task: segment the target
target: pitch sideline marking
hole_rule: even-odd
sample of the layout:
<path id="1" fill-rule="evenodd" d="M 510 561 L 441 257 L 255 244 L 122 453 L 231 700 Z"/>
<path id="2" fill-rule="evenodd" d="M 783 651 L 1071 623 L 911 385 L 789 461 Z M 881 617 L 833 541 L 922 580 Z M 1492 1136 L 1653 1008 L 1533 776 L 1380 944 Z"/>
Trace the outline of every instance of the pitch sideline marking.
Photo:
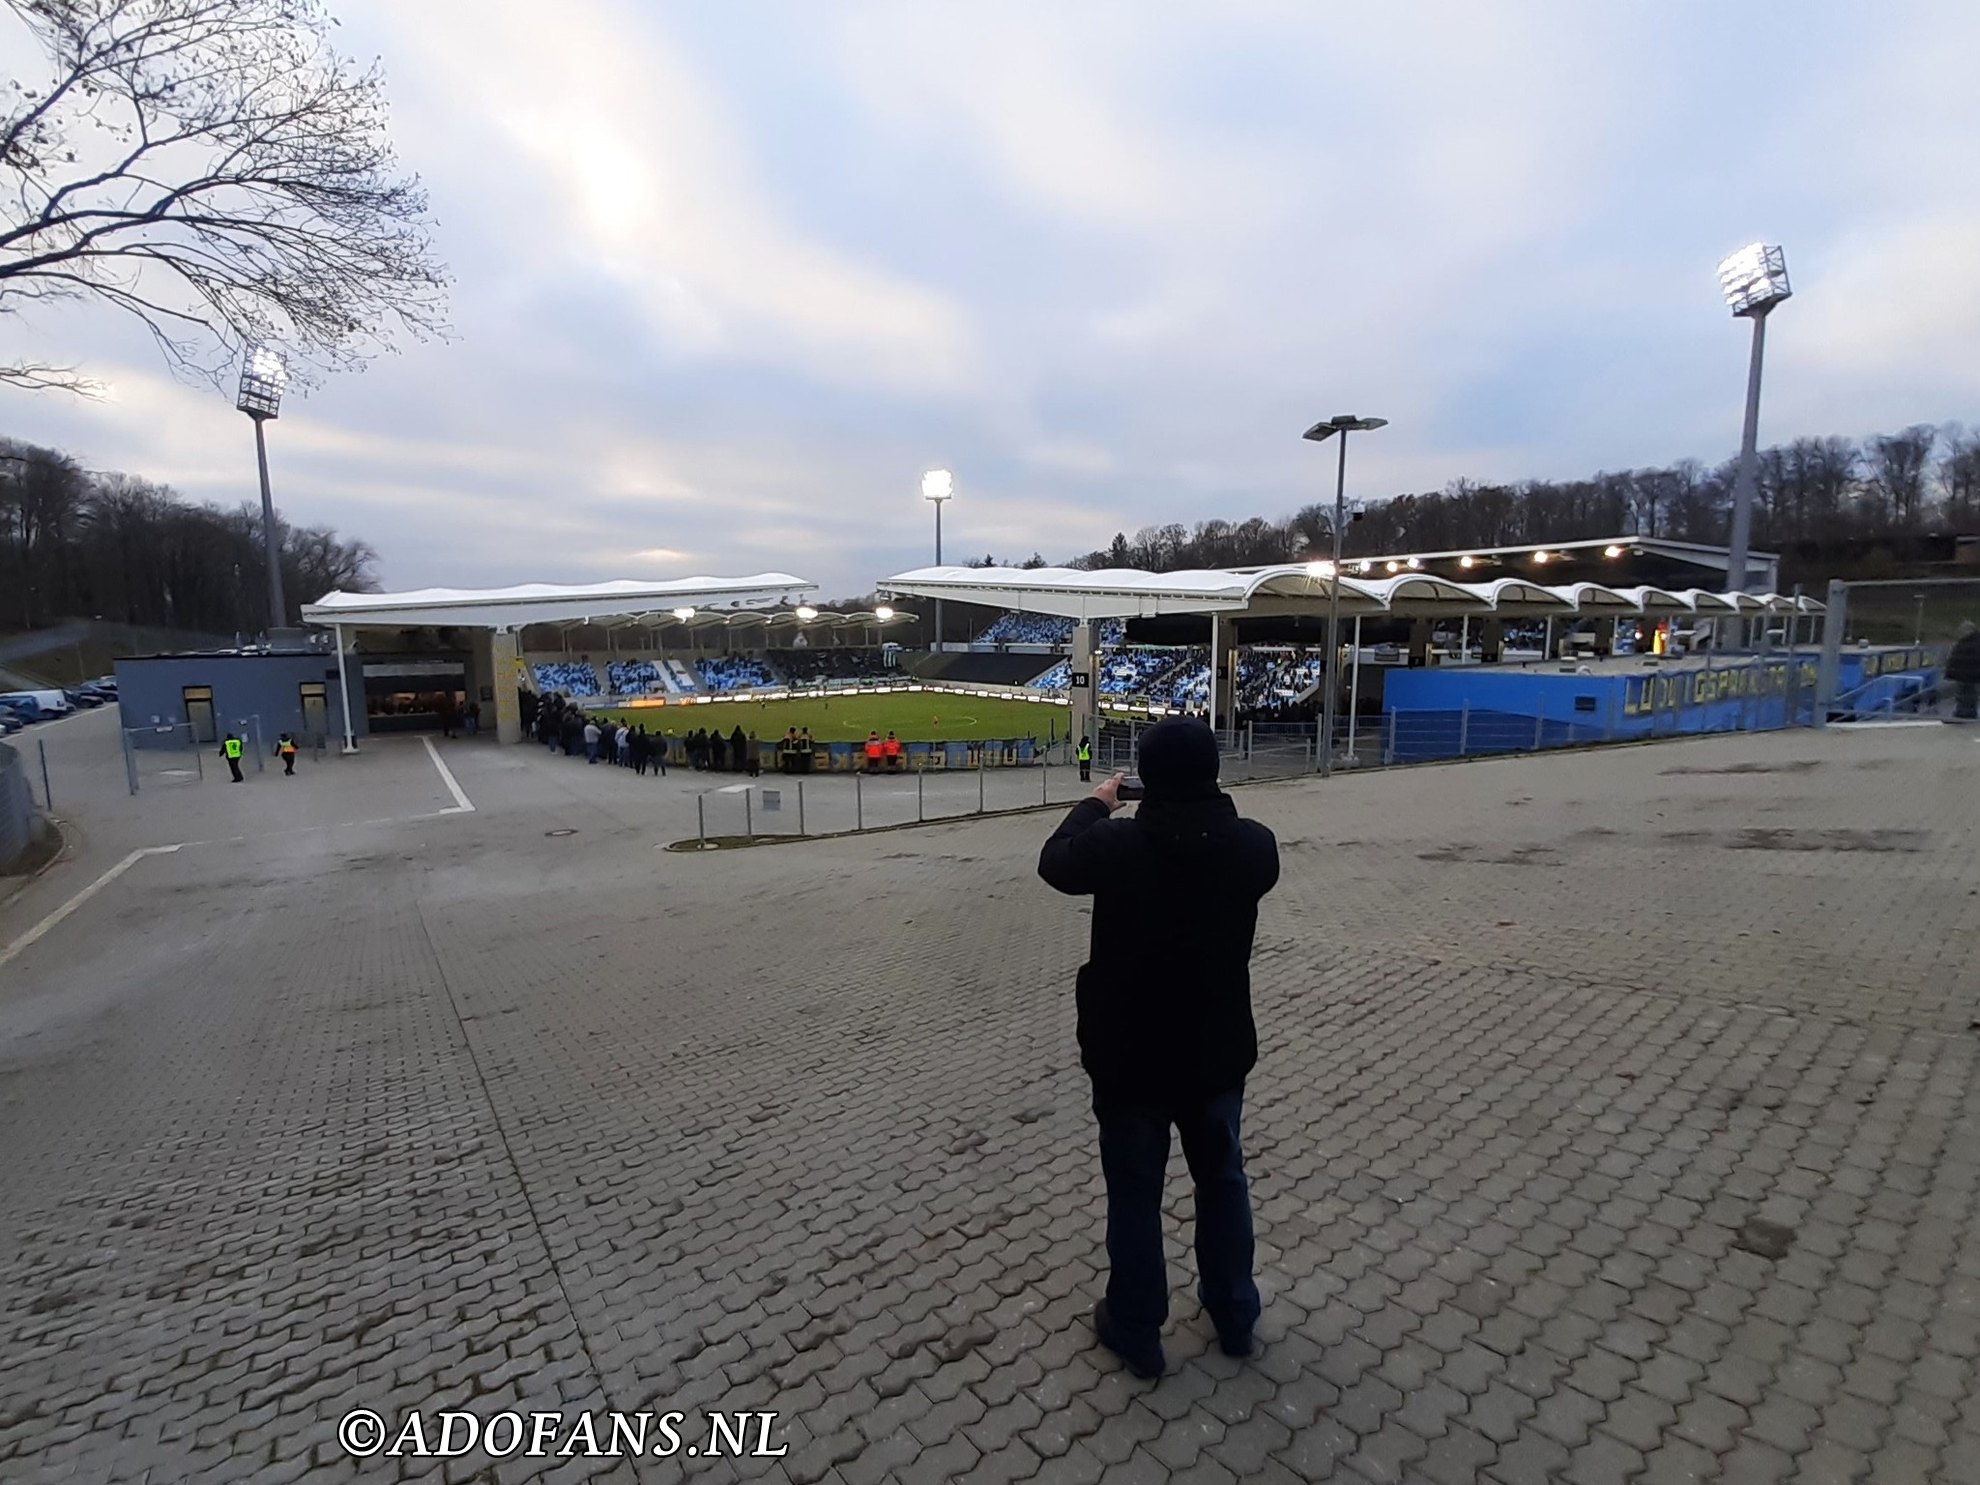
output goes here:
<path id="1" fill-rule="evenodd" d="M 457 803 L 453 808 L 436 812 L 441 815 L 474 812 L 476 807 L 471 803 L 430 738 L 422 736 L 421 740 L 445 784 Z"/>
<path id="2" fill-rule="evenodd" d="M 0 951 L 0 967 L 4 965 L 31 946 L 104 888 L 146 856 L 175 853 L 182 848 L 180 844 L 135 849 L 88 885 Z"/>

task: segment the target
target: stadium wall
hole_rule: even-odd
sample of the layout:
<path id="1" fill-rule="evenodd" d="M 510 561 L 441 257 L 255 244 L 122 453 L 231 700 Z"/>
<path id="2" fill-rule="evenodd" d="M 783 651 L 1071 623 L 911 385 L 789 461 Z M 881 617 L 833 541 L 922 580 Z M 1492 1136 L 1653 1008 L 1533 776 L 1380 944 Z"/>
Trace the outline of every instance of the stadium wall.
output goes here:
<path id="1" fill-rule="evenodd" d="M 34 804 L 26 767 L 17 751 L 10 745 L 0 742 L 0 873 L 15 871 L 28 862 L 34 847 L 41 839 L 47 827 Z"/>

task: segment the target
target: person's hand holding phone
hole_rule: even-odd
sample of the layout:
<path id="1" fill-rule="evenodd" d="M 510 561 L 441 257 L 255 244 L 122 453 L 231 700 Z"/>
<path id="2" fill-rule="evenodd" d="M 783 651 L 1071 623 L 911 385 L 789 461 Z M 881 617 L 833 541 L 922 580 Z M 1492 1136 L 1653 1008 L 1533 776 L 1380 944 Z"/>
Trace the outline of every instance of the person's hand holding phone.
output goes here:
<path id="1" fill-rule="evenodd" d="M 1124 772 L 1118 772 L 1095 787 L 1090 796 L 1104 803 L 1110 812 L 1117 811 L 1124 803 L 1141 797 L 1137 779 L 1133 780 Z M 1127 793 L 1123 795 L 1123 787 L 1127 785 Z"/>

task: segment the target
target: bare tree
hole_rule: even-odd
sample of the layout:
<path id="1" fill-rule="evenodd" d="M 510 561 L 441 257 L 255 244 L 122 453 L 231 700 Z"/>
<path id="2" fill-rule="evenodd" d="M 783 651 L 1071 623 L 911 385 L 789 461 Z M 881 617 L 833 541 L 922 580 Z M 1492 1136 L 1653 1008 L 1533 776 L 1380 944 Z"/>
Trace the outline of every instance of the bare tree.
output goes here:
<path id="1" fill-rule="evenodd" d="M 389 346 L 394 331 L 422 337 L 441 332 L 446 274 L 432 254 L 421 184 L 399 172 L 388 138 L 380 70 L 356 66 L 329 46 L 330 21 L 316 0 L 1 0 L 48 59 L 44 77 L 9 81 L 0 120 L 0 316 L 59 300 L 96 298 L 144 322 L 174 370 L 218 382 L 250 342 L 273 337 L 295 354 L 300 372 L 352 365 Z M 0 365 L 0 382 L 27 388 L 89 389 L 73 368 L 16 361 Z"/>

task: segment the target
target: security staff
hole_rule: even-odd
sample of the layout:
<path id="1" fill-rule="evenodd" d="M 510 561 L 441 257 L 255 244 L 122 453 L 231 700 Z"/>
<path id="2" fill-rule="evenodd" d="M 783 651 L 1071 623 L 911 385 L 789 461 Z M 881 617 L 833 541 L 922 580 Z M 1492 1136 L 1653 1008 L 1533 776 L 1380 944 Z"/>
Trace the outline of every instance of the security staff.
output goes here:
<path id="1" fill-rule="evenodd" d="M 1079 777 L 1081 782 L 1090 782 L 1092 751 L 1090 739 L 1083 735 L 1077 747 L 1076 755 L 1079 766 Z"/>
<path id="2" fill-rule="evenodd" d="M 293 776 L 298 747 L 291 734 L 285 731 L 279 737 L 276 750 L 284 765 L 284 776 Z"/>
<path id="3" fill-rule="evenodd" d="M 241 766 L 243 751 L 243 741 L 235 734 L 231 732 L 225 736 L 220 750 L 230 769 L 233 782 L 244 782 Z"/>
<path id="4" fill-rule="evenodd" d="M 880 772 L 884 750 L 884 746 L 877 731 L 870 731 L 864 746 L 865 771 L 870 774 Z"/>
<path id="5" fill-rule="evenodd" d="M 902 765 L 903 745 L 894 732 L 890 730 L 884 742 L 884 749 L 887 771 L 892 772 L 899 772 Z"/>
<path id="6" fill-rule="evenodd" d="M 808 727 L 801 728 L 798 743 L 798 770 L 800 774 L 810 774 L 813 770 L 815 746 Z"/>

